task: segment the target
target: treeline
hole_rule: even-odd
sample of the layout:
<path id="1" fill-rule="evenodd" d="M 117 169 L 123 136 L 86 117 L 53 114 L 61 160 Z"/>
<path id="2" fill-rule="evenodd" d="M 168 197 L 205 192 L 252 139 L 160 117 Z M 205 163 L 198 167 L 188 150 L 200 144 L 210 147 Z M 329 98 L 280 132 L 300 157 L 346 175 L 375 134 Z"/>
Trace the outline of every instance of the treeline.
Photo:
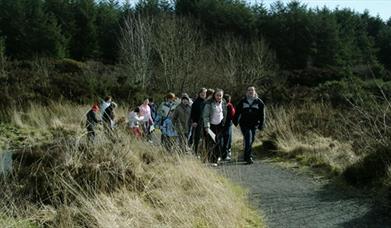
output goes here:
<path id="1" fill-rule="evenodd" d="M 384 22 L 381 18 L 372 16 L 368 12 L 358 13 L 348 9 L 310 9 L 297 1 L 286 4 L 279 2 L 274 3 L 269 10 L 263 5 L 248 5 L 244 1 L 224 0 L 179 0 L 172 2 L 165 0 L 141 0 L 133 6 L 129 4 L 120 4 L 114 0 L 0 0 L 0 36 L 5 44 L 6 55 L 16 59 L 29 59 L 39 56 L 85 60 L 92 59 L 110 63 L 115 63 L 119 61 L 119 41 L 121 37 L 121 28 L 127 17 L 138 15 L 158 18 L 163 15 L 178 15 L 187 17 L 194 21 L 203 33 L 203 39 L 208 42 L 216 42 L 224 36 L 238 37 L 248 41 L 264 37 L 276 54 L 278 62 L 282 69 L 303 69 L 309 67 L 353 67 L 361 65 L 376 65 L 391 70 L 391 20 Z"/>
<path id="2" fill-rule="evenodd" d="M 134 5 L 120 4 L 116 1 L 68 0 L 0 0 L 0 87 L 4 92 L 0 105 L 16 105 L 31 101 L 49 101 L 63 99 L 84 103 L 108 93 L 125 102 L 136 103 L 153 91 L 157 98 L 168 91 L 194 94 L 202 86 L 223 88 L 237 100 L 243 93 L 246 85 L 253 84 L 257 86 L 263 99 L 269 103 L 285 103 L 309 101 L 326 101 L 338 106 L 345 106 L 358 99 L 371 103 L 372 95 L 383 99 L 383 94 L 391 94 L 391 20 L 385 22 L 378 17 L 369 16 L 368 12 L 357 13 L 348 9 L 310 9 L 297 1 L 286 4 L 275 2 L 270 9 L 262 5 L 248 5 L 241 1 L 227 0 L 179 0 L 172 2 L 161 0 L 143 0 Z"/>
<path id="3" fill-rule="evenodd" d="M 0 35 L 5 42 L 5 50 L 7 56 L 17 59 L 31 59 L 35 57 L 50 57 L 61 58 L 66 57 L 79 60 L 96 59 L 100 59 L 112 62 L 116 61 L 118 57 L 117 45 L 121 18 L 125 17 L 127 6 L 121 6 L 115 1 L 104 1 L 98 2 L 91 0 L 0 0 Z"/>

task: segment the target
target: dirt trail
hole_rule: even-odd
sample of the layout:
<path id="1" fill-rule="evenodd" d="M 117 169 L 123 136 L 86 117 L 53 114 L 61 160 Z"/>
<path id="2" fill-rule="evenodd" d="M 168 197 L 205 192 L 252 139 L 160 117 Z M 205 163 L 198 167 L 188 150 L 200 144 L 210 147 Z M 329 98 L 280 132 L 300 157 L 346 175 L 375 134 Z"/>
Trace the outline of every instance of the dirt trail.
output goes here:
<path id="1" fill-rule="evenodd" d="M 249 189 L 249 201 L 257 208 L 263 212 L 266 222 L 269 227 L 376 227 L 391 227 L 391 221 L 381 209 L 377 209 L 375 203 L 364 194 L 341 189 L 324 180 L 320 181 L 301 173 L 285 168 L 264 160 L 265 161 L 257 161 L 251 165 L 246 165 L 239 163 L 232 163 L 224 164 L 218 168 L 223 174 L 236 182 Z"/>

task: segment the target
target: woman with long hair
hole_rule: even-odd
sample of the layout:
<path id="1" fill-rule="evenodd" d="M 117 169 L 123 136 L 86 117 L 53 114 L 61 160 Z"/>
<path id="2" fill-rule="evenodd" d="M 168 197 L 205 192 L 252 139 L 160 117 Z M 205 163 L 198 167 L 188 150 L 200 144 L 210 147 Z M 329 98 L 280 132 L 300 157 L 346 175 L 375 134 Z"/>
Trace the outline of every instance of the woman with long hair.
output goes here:
<path id="1" fill-rule="evenodd" d="M 213 166 L 217 166 L 218 160 L 222 153 L 223 147 L 223 137 L 224 125 L 226 120 L 227 114 L 227 104 L 223 98 L 224 92 L 222 89 L 216 89 L 211 99 L 207 100 L 203 112 L 203 121 L 206 138 L 208 155 L 209 162 L 211 162 Z"/>

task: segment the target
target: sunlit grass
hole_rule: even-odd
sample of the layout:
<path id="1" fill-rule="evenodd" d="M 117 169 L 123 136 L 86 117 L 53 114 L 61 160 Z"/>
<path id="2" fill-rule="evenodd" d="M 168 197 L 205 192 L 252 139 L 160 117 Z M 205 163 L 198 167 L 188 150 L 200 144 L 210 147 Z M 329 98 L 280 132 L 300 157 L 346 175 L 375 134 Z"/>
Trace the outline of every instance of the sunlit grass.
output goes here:
<path id="1" fill-rule="evenodd" d="M 76 106 L 69 104 L 53 104 L 47 107 L 33 106 L 24 112 L 14 111 L 11 117 L 12 121 L 4 125 L 4 132 L 11 128 L 14 133 L 1 136 L 8 148 L 15 146 L 14 172 L 1 180 L 3 188 L 0 192 L 2 199 L 1 206 L 4 216 L 0 218 L 0 222 L 12 227 L 14 223 L 26 224 L 26 227 L 42 226 L 57 227 L 208 227 L 263 227 L 262 219 L 247 205 L 245 192 L 239 187 L 220 176 L 217 171 L 207 167 L 193 156 L 181 154 L 175 151 L 167 152 L 162 147 L 134 140 L 122 126 L 118 127 L 115 140 L 105 135 L 103 129 L 99 128 L 95 144 L 87 143 L 84 121 L 88 106 Z M 22 143 L 14 143 L 12 137 L 23 137 Z M 125 109 L 118 109 L 117 117 L 125 116 Z M 41 137 L 37 142 L 37 134 Z"/>

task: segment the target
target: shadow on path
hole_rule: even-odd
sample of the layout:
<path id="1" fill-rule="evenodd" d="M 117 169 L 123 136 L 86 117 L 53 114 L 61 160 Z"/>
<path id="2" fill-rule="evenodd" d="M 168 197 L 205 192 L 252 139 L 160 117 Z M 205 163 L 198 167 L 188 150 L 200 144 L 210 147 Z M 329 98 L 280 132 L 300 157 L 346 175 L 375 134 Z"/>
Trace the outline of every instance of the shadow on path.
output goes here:
<path id="1" fill-rule="evenodd" d="M 262 161 L 258 161 L 251 165 L 246 165 L 242 162 L 233 162 L 225 163 L 218 168 L 226 176 L 249 189 L 249 199 L 252 204 L 263 212 L 269 227 L 391 227 L 391 220 L 381 208 L 377 208 L 375 203 L 367 195 L 354 191 L 339 188 L 332 183 L 324 181 L 318 181 L 304 174 L 302 174 Z"/>

